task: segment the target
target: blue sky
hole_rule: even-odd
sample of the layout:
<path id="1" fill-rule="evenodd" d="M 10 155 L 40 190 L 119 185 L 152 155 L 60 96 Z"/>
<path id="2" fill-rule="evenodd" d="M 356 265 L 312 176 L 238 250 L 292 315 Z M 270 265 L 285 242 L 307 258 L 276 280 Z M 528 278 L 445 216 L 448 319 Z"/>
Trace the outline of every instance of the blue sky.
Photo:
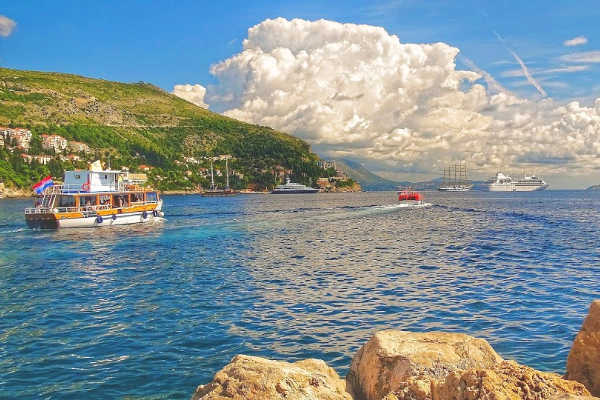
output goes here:
<path id="1" fill-rule="evenodd" d="M 382 26 L 390 33 L 398 36 L 401 42 L 424 43 L 441 41 L 457 47 L 466 56 L 508 88 L 523 96 L 535 96 L 537 91 L 522 78 L 509 75 L 520 67 L 506 47 L 510 48 L 521 57 L 549 96 L 556 98 L 591 98 L 600 92 L 600 64 L 592 63 L 585 66 L 585 70 L 565 72 L 560 69 L 574 64 L 560 59 L 564 55 L 600 49 L 600 30 L 597 26 L 600 10 L 596 1 L 428 1 L 403 0 L 327 2 L 306 0 L 274 2 L 270 1 L 119 1 L 107 0 L 99 2 L 53 0 L 49 1 L 6 1 L 0 8 L 0 13 L 18 23 L 11 35 L 0 39 L 0 65 L 20 69 L 67 72 L 120 81 L 149 81 L 170 91 L 176 83 L 211 83 L 214 79 L 209 72 L 210 66 L 240 51 L 248 28 L 268 18 L 281 17 L 313 20 L 323 18 L 342 22 L 361 23 Z M 575 47 L 564 46 L 563 41 L 585 35 L 588 43 Z M 505 39 L 504 45 L 495 35 L 494 30 Z"/>
<path id="2" fill-rule="evenodd" d="M 96 1 L 6 1 L 0 5 L 0 66 L 19 69 L 64 72 L 124 82 L 147 81 L 172 92 L 174 85 L 198 84 L 203 86 L 179 86 L 176 94 L 202 106 L 248 122 L 267 125 L 307 140 L 322 158 L 353 158 L 387 179 L 410 180 L 433 178 L 450 162 L 466 159 L 481 179 L 498 170 L 535 172 L 548 178 L 553 187 L 576 188 L 599 182 L 600 158 L 600 9 L 596 0 L 564 1 L 444 1 L 390 0 L 330 2 L 311 0 L 281 2 L 225 0 L 219 2 L 179 1 L 106 0 Z M 241 45 L 254 27 L 247 50 Z M 356 23 L 382 27 L 388 32 L 378 31 Z M 461 50 L 456 58 L 448 45 Z M 216 77 L 209 72 L 217 64 Z"/>

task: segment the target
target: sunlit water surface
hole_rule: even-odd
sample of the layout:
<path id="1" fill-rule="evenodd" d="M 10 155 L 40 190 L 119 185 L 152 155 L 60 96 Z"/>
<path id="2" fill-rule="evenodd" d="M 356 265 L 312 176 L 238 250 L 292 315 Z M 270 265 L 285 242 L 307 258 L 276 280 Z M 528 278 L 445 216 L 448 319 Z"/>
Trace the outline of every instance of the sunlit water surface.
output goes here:
<path id="1" fill-rule="evenodd" d="M 599 296 L 600 249 L 600 195 L 595 193 L 550 191 L 537 193 L 426 193 L 430 208 L 410 209 L 396 207 L 394 192 L 273 196 L 248 195 L 231 198 L 203 198 L 199 196 L 165 196 L 166 221 L 156 224 L 103 229 L 33 231 L 26 229 L 21 212 L 29 201 L 0 199 L 0 398 L 189 398 L 197 385 L 206 382 L 236 354 L 241 353 L 291 361 L 311 357 L 324 359 L 342 375 L 346 373 L 353 354 L 377 329 L 392 328 L 419 331 L 440 330 L 465 332 L 487 339 L 501 355 L 543 370 L 564 371 L 566 356 L 591 300 Z"/>

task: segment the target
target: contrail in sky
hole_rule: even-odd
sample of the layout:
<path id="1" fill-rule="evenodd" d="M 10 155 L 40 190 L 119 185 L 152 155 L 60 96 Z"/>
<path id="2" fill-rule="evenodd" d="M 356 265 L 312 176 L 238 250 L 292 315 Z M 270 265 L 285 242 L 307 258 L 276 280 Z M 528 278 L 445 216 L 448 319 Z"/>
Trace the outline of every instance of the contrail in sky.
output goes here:
<path id="1" fill-rule="evenodd" d="M 512 49 L 507 46 L 503 38 L 495 31 L 493 32 L 499 40 L 504 46 L 512 55 L 515 59 L 520 65 L 524 75 L 529 83 L 536 88 L 539 93 L 544 97 L 547 97 L 547 93 L 545 91 L 537 81 L 533 77 L 530 73 L 527 67 L 521 58 Z"/>
<path id="2" fill-rule="evenodd" d="M 486 71 L 479 68 L 472 60 L 465 56 L 460 57 L 464 63 L 470 68 L 481 75 L 484 79 L 489 89 L 496 92 L 501 93 L 509 93 L 509 91 L 505 89 L 502 85 L 493 78 L 493 76 Z"/>

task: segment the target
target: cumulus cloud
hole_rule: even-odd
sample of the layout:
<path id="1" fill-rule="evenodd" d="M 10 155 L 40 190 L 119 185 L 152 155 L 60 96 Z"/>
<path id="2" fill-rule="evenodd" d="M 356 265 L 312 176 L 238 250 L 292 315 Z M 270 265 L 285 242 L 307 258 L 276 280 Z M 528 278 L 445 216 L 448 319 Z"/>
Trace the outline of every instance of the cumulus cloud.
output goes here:
<path id="1" fill-rule="evenodd" d="M 581 45 L 585 44 L 589 41 L 588 40 L 585 36 L 577 36 L 577 37 L 567 40 L 563 42 L 564 45 L 569 47 Z"/>
<path id="2" fill-rule="evenodd" d="M 190 102 L 200 107 L 205 108 L 210 107 L 204 101 L 206 93 L 206 88 L 201 85 L 197 84 L 193 85 L 189 84 L 180 84 L 174 86 L 172 93 L 173 94 Z"/>
<path id="3" fill-rule="evenodd" d="M 0 36 L 4 37 L 8 37 L 13 31 L 16 26 L 16 22 L 9 18 L 3 15 L 0 15 Z"/>
<path id="4" fill-rule="evenodd" d="M 211 105 L 224 110 L 226 115 L 253 123 L 270 126 L 308 140 L 323 155 L 329 157 L 353 157 L 381 170 L 435 172 L 451 160 L 467 159 L 473 168 L 491 172 L 500 167 L 522 168 L 524 164 L 538 165 L 540 171 L 556 172 L 566 167 L 570 171 L 600 167 L 600 99 L 590 108 L 575 102 L 563 106 L 548 98 L 537 101 L 520 98 L 509 92 L 473 63 L 464 62 L 471 70 L 457 69 L 455 60 L 460 50 L 445 43 L 421 44 L 404 43 L 380 27 L 320 21 L 277 19 L 264 21 L 249 30 L 241 52 L 213 66 L 210 70 L 219 83 L 210 87 L 208 98 Z"/>

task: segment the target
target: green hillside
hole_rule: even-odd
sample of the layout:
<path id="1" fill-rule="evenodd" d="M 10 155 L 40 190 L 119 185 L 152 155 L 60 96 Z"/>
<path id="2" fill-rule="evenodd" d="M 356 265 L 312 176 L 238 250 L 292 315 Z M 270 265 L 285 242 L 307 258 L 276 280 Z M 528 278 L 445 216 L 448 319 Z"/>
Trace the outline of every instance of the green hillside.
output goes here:
<path id="1" fill-rule="evenodd" d="M 147 83 L 120 83 L 66 74 L 25 71 L 0 68 L 0 126 L 27 128 L 34 134 L 28 154 L 49 154 L 55 157 L 49 164 L 41 165 L 35 161 L 28 163 L 24 161 L 20 151 L 0 146 L 0 180 L 9 185 L 25 187 L 48 173 L 60 177 L 64 169 L 85 168 L 87 162 L 97 158 L 110 163 L 113 169 L 126 166 L 135 171 L 141 163 L 153 167 L 149 173 L 150 182 L 161 189 L 191 189 L 208 185 L 205 168 L 209 166 L 207 158 L 227 154 L 234 156 L 229 167 L 236 173 L 232 178 L 232 186 L 242 188 L 250 185 L 259 188 L 270 187 L 282 180 L 282 174 L 291 169 L 291 179 L 307 184 L 324 175 L 324 171 L 315 164 L 318 158 L 303 141 L 270 128 L 248 124 L 203 109 Z M 43 133 L 59 135 L 70 141 L 84 142 L 90 146 L 92 152 L 80 155 L 81 161 L 61 161 L 58 155 L 41 147 L 41 137 Z M 200 160 L 190 164 L 184 158 Z M 221 176 L 216 179 L 221 183 L 226 179 Z M 223 168 L 220 161 L 215 168 Z"/>

